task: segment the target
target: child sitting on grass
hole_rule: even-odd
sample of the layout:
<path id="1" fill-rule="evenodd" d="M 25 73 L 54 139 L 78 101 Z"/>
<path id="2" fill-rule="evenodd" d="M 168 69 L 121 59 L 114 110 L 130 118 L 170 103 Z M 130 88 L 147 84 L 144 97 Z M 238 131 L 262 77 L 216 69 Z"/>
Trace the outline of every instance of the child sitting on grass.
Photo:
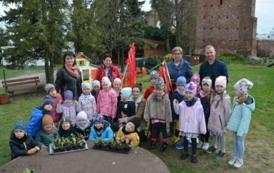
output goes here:
<path id="1" fill-rule="evenodd" d="M 58 137 L 58 132 L 54 127 L 53 120 L 51 116 L 46 114 L 42 119 L 42 128 L 36 135 L 35 140 L 42 148 L 46 148 L 47 147 L 52 143 L 54 139 Z"/>
<path id="2" fill-rule="evenodd" d="M 88 140 L 99 140 L 110 141 L 112 140 L 114 135 L 112 130 L 110 126 L 110 123 L 104 120 L 104 117 L 100 114 L 96 115 L 94 115 L 92 120 L 94 124 L 93 125 L 91 128 L 90 134 Z"/>
<path id="3" fill-rule="evenodd" d="M 26 133 L 27 123 L 23 121 L 20 121 L 16 122 L 14 129 L 13 129 L 11 134 L 9 143 L 11 151 L 11 159 L 14 159 L 20 156 L 24 156 L 33 154 L 39 151 L 40 149 L 39 145 L 33 139 L 33 138 Z"/>

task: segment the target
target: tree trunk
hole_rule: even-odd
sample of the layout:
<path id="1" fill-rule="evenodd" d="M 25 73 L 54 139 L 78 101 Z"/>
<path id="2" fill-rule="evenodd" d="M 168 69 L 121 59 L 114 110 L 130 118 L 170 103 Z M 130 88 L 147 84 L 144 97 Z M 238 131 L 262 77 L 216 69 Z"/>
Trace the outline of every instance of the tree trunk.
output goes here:
<path id="1" fill-rule="evenodd" d="M 45 67 L 44 65 L 45 71 L 46 83 L 49 83 L 49 60 L 47 54 L 45 57 Z"/>

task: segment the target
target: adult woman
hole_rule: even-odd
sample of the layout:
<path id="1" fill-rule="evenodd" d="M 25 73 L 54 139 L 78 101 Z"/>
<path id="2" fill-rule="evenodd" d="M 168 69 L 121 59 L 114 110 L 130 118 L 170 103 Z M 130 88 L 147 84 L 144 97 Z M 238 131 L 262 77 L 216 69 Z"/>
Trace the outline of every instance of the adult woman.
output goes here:
<path id="1" fill-rule="evenodd" d="M 112 63 L 112 55 L 108 54 L 105 54 L 103 57 L 103 65 L 99 66 L 99 67 L 97 71 L 95 79 L 100 81 L 101 83 L 102 78 L 106 75 L 113 84 L 114 79 L 117 78 L 121 78 L 119 79 L 123 78 L 121 76 L 120 70 L 113 64 Z"/>
<path id="2" fill-rule="evenodd" d="M 73 93 L 73 99 L 78 100 L 79 96 L 81 95 L 82 91 L 81 85 L 82 81 L 81 73 L 79 69 L 76 65 L 76 62 L 75 55 L 73 52 L 69 51 L 65 53 L 63 57 L 63 67 L 62 67 L 58 70 L 56 79 L 55 84 L 56 89 L 57 91 L 61 90 L 62 96 L 65 90 L 71 90 Z"/>
<path id="3" fill-rule="evenodd" d="M 136 117 L 140 118 L 141 122 L 141 123 L 138 129 L 137 130 L 138 133 L 141 141 L 146 141 L 147 139 L 146 135 L 145 134 L 145 129 L 147 126 L 147 124 L 145 120 L 144 119 L 144 113 L 146 102 L 147 101 L 143 98 L 142 91 L 142 84 L 135 84 L 132 88 L 132 95 L 129 99 L 129 101 L 131 101 L 135 102 L 135 104 L 136 114 L 132 116 L 128 117 L 122 118 L 119 119 L 119 122 L 124 122 L 126 123 L 131 120 L 135 117 Z"/>
<path id="4" fill-rule="evenodd" d="M 172 50 L 172 54 L 173 60 L 167 64 L 168 70 L 169 70 L 169 74 L 172 81 L 172 83 L 175 89 L 175 86 L 176 80 L 179 76 L 183 76 L 186 78 L 187 82 L 187 83 L 191 81 L 190 80 L 193 74 L 192 69 L 189 63 L 189 62 L 182 58 L 183 52 L 182 48 L 180 47 L 174 47 Z"/>

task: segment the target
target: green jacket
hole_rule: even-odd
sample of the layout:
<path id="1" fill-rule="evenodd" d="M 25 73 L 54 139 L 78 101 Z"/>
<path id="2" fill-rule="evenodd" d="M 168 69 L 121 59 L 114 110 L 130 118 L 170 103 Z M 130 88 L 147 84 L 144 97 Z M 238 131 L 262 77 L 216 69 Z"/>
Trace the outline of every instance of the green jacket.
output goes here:
<path id="1" fill-rule="evenodd" d="M 41 130 L 36 134 L 35 141 L 36 142 L 40 145 L 43 146 L 49 146 L 49 144 L 53 143 L 53 140 L 59 136 L 58 133 L 58 132 L 55 128 L 54 131 L 52 133 L 48 134 L 46 133 L 42 130 Z"/>

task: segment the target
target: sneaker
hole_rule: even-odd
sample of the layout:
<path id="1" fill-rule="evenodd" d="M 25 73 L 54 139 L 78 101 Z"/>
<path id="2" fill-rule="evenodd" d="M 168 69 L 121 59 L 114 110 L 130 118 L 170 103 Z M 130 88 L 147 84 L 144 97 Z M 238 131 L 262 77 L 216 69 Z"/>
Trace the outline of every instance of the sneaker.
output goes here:
<path id="1" fill-rule="evenodd" d="M 160 150 L 161 152 L 165 151 L 168 145 L 168 144 L 164 142 L 161 147 Z"/>
<path id="2" fill-rule="evenodd" d="M 191 163 L 197 163 L 198 162 L 197 157 L 196 155 L 192 155 L 191 158 Z"/>
<path id="3" fill-rule="evenodd" d="M 212 153 L 216 151 L 218 149 L 213 146 L 211 146 L 207 151 L 207 153 Z"/>
<path id="4" fill-rule="evenodd" d="M 184 146 L 180 143 L 182 142 L 177 142 L 172 145 L 175 147 L 175 148 L 181 150 L 179 149 L 184 149 Z"/>
<path id="5" fill-rule="evenodd" d="M 229 160 L 228 164 L 232 166 L 234 165 L 237 159 L 238 158 L 234 157 L 233 158 Z"/>
<path id="6" fill-rule="evenodd" d="M 201 140 L 197 145 L 197 148 L 202 148 L 204 144 Z"/>
<path id="7" fill-rule="evenodd" d="M 182 160 L 188 159 L 186 158 L 189 157 L 189 154 L 185 152 L 183 152 L 180 158 Z"/>
<path id="8" fill-rule="evenodd" d="M 206 143 L 203 143 L 202 149 L 204 150 L 208 150 L 209 146 L 209 144 L 205 142 Z"/>
<path id="9" fill-rule="evenodd" d="M 226 153 L 225 153 L 220 150 L 216 156 L 217 159 L 220 159 L 224 157 L 225 155 L 226 157 Z"/>
<path id="10" fill-rule="evenodd" d="M 237 159 L 234 164 L 233 166 L 237 168 L 240 168 L 243 164 L 243 159 Z"/>

